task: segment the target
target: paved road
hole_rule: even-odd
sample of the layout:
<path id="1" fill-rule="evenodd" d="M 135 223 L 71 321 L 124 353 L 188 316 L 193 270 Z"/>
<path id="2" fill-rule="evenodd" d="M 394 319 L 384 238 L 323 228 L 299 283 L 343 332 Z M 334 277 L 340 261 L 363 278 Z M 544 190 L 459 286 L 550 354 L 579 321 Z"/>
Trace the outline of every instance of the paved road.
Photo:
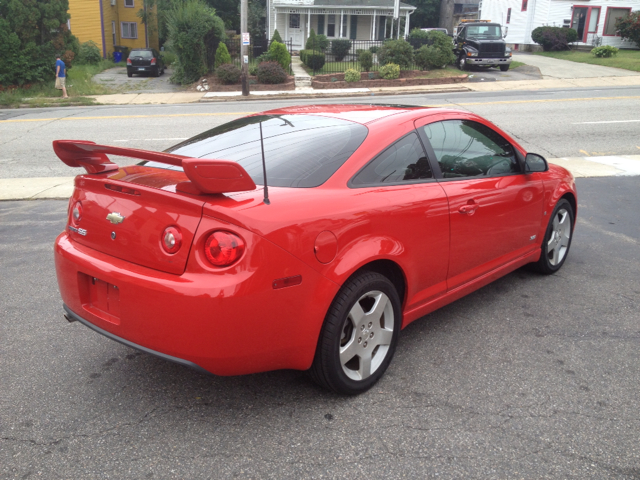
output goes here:
<path id="1" fill-rule="evenodd" d="M 230 378 L 208 377 L 117 344 L 76 323 L 64 321 L 52 263 L 52 241 L 65 224 L 66 201 L 0 202 L 0 315 L 0 478 L 165 479 L 208 478 L 280 479 L 321 478 L 536 478 L 637 479 L 640 468 L 640 355 L 640 225 L 638 221 L 640 177 L 578 179 L 580 198 L 578 226 L 568 261 L 559 275 L 544 277 L 520 270 L 416 322 L 403 331 L 395 359 L 382 381 L 368 393 L 354 398 L 339 397 L 317 388 L 302 372 L 285 371 Z"/>

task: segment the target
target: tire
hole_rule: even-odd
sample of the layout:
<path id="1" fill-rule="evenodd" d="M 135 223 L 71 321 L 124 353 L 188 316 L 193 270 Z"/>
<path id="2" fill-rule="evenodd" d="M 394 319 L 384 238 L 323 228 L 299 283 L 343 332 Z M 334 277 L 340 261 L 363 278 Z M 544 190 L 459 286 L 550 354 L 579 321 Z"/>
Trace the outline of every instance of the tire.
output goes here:
<path id="1" fill-rule="evenodd" d="M 127 76 L 130 77 L 132 77 L 132 73 L 131 72 L 127 72 Z"/>
<path id="2" fill-rule="evenodd" d="M 159 77 L 160 75 L 160 71 L 159 67 L 156 67 L 154 72 L 153 72 L 155 77 Z"/>
<path id="3" fill-rule="evenodd" d="M 458 59 L 458 68 L 463 71 L 467 71 L 469 70 L 469 66 L 463 54 Z"/>
<path id="4" fill-rule="evenodd" d="M 505 65 L 500 65 L 500 71 L 505 72 L 509 70 L 509 64 Z"/>
<path id="5" fill-rule="evenodd" d="M 556 206 L 551 217 L 542 243 L 540 260 L 532 265 L 533 269 L 541 273 L 549 275 L 557 272 L 563 265 L 568 255 L 572 238 L 574 221 L 575 215 L 572 207 L 568 200 L 562 198 Z"/>
<path id="6" fill-rule="evenodd" d="M 349 395 L 359 394 L 369 389 L 381 378 L 391 361 L 395 350 L 401 324 L 401 304 L 396 289 L 389 279 L 379 273 L 364 271 L 355 275 L 344 284 L 334 299 L 327 314 L 319 339 L 314 360 L 309 373 L 313 380 L 320 385 L 337 393 Z"/>

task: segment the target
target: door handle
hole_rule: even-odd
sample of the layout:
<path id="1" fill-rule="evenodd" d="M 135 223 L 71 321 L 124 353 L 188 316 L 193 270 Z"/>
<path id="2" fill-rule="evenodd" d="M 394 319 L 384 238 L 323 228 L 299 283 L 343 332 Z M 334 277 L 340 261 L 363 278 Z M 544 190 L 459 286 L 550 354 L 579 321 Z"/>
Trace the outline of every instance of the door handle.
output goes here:
<path id="1" fill-rule="evenodd" d="M 459 208 L 459 212 L 462 214 L 466 214 L 470 216 L 473 215 L 479 206 L 480 205 L 473 203 L 475 204 L 470 204 L 464 205 Z"/>

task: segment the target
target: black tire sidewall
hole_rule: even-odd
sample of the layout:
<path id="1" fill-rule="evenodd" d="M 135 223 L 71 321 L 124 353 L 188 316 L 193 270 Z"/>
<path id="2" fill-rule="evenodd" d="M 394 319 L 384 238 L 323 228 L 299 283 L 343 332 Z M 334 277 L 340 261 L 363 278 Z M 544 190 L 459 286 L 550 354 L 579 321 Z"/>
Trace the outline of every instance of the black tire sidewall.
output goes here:
<path id="1" fill-rule="evenodd" d="M 568 256 L 573 238 L 573 235 L 575 216 L 572 206 L 569 201 L 565 199 L 561 199 L 557 204 L 553 211 L 548 224 L 543 241 L 541 249 L 541 257 L 538 263 L 538 269 L 544 273 L 550 274 L 557 272 L 564 264 Z M 548 259 L 548 253 L 547 249 L 550 236 L 553 230 L 553 220 L 561 208 L 565 208 L 568 212 L 570 217 L 570 227 L 571 231 L 566 253 L 558 265 L 552 266 Z"/>
<path id="2" fill-rule="evenodd" d="M 336 296 L 330 308 L 322 330 L 320 343 L 318 349 L 321 359 L 316 355 L 316 361 L 322 362 L 325 372 L 325 376 L 329 387 L 336 392 L 351 395 L 361 393 L 369 389 L 382 377 L 389 365 L 394 355 L 400 328 L 402 312 L 400 300 L 393 284 L 383 275 L 373 272 L 362 272 L 348 281 Z M 352 380 L 343 371 L 339 353 L 339 344 L 344 323 L 353 305 L 366 293 L 373 291 L 381 291 L 390 299 L 394 313 L 394 330 L 392 340 L 384 360 L 377 370 L 366 379 L 359 381 Z"/>

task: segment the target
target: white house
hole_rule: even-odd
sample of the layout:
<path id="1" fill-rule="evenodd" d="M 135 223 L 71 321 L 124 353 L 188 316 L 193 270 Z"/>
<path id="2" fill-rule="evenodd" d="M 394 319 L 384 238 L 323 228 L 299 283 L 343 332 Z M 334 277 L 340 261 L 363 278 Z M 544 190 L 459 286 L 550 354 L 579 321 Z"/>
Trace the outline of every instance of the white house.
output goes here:
<path id="1" fill-rule="evenodd" d="M 508 27 L 507 43 L 514 44 L 516 48 L 526 49 L 528 45 L 534 44 L 531 38 L 531 31 L 540 26 L 550 26 L 571 27 L 578 32 L 578 44 L 591 46 L 596 44 L 607 45 L 624 48 L 637 48 L 635 44 L 616 35 L 615 26 L 615 21 L 631 11 L 640 10 L 640 0 L 481 0 L 479 18 L 492 20 L 502 24 L 503 28 Z"/>
<path id="2" fill-rule="evenodd" d="M 345 38 L 355 40 L 382 40 L 386 37 L 406 36 L 409 32 L 409 18 L 417 7 L 400 2 L 399 17 L 404 20 L 403 32 L 391 31 L 394 9 L 394 0 L 267 0 L 267 35 L 270 40 L 276 28 L 284 41 L 291 40 L 293 50 L 302 50 L 312 28 L 316 34 L 324 34 L 330 39 Z"/>

